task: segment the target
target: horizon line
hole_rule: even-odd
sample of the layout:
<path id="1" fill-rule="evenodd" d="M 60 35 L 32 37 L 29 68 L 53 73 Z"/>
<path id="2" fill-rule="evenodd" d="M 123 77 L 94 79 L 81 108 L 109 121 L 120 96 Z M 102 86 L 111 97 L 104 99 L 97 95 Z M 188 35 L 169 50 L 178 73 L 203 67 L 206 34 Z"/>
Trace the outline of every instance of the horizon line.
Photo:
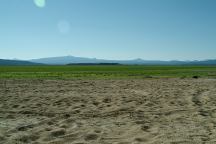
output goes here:
<path id="1" fill-rule="evenodd" d="M 123 59 L 109 59 L 103 58 L 89 57 L 68 55 L 63 55 L 65 56 L 52 56 L 44 57 L 27 59 L 23 58 L 25 59 L 15 58 L 0 58 L 0 59 L 5 60 L 12 60 L 27 61 L 42 59 L 53 58 L 68 57 L 80 58 L 95 59 L 100 60 L 115 61 L 131 61 L 136 60 L 151 61 L 165 61 L 169 62 L 170 61 L 203 61 L 212 60 L 216 60 L 216 58 L 212 58 L 198 59 L 200 60 L 196 59 L 185 60 L 175 59 L 164 60 L 158 59 L 145 59 L 141 58 L 137 57 L 139 58 Z"/>

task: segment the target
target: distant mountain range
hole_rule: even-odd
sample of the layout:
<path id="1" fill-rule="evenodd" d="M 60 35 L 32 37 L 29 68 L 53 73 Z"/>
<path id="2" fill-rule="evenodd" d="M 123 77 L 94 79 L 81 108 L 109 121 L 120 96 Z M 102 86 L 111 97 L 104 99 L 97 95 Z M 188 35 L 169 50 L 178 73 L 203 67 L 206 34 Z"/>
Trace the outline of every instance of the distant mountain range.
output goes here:
<path id="1" fill-rule="evenodd" d="M 48 58 L 34 59 L 26 61 L 18 60 L 6 60 L 0 59 L 0 65 L 44 65 L 42 64 L 49 65 L 65 65 L 72 64 L 70 65 L 77 64 L 91 64 L 112 64 L 139 65 L 216 65 L 216 59 L 212 60 L 194 61 L 171 61 L 150 60 L 137 59 L 131 60 L 108 60 L 92 58 L 77 57 L 71 56 L 63 56 L 61 57 L 52 57 Z"/>
<path id="2" fill-rule="evenodd" d="M 90 64 L 99 63 L 97 64 L 104 63 L 113 63 L 135 65 L 133 64 L 140 65 L 216 65 L 216 59 L 214 60 L 193 61 L 169 61 L 151 60 L 136 59 L 132 60 L 108 60 L 92 58 L 77 57 L 71 56 L 63 56 L 61 57 L 55 57 L 36 59 L 30 60 L 31 62 L 47 64 L 52 65 L 57 65 L 76 64 Z"/>
<path id="3" fill-rule="evenodd" d="M 17 66 L 21 65 L 23 66 L 38 65 L 44 65 L 42 64 L 36 63 L 28 61 L 16 60 L 10 60 L 0 59 L 0 65 L 3 66 Z"/>

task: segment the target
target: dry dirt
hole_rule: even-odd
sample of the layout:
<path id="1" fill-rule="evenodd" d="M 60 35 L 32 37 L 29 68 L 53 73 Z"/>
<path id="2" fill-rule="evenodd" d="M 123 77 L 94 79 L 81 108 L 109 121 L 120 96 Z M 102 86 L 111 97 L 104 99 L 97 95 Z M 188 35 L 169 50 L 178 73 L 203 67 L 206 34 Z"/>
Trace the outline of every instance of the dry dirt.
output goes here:
<path id="1" fill-rule="evenodd" d="M 144 80 L 55 80 L 0 80 L 0 144 L 20 144 L 24 143 L 31 144 L 164 144 L 212 144 L 216 143 L 216 80 L 212 79 L 148 79 Z"/>

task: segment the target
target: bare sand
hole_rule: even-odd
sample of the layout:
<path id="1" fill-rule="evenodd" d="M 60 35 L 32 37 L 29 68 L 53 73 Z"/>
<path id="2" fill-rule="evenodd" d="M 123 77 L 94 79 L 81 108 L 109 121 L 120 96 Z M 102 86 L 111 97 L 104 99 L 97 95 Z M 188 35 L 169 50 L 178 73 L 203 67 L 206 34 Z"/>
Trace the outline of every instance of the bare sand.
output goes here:
<path id="1" fill-rule="evenodd" d="M 143 80 L 49 80 L 0 80 L 0 144 L 95 144 L 191 144 L 212 144 L 216 143 L 216 80 L 212 79 L 147 79 Z"/>

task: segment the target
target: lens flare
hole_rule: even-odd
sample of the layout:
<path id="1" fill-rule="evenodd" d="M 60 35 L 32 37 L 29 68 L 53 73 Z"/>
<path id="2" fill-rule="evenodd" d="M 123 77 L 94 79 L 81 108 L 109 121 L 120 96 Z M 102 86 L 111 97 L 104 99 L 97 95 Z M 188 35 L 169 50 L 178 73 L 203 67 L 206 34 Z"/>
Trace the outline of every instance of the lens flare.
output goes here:
<path id="1" fill-rule="evenodd" d="M 60 33 L 65 34 L 69 33 L 70 31 L 70 27 L 71 27 L 69 22 L 64 20 L 65 21 L 59 21 L 58 25 L 58 29 Z"/>
<path id="2" fill-rule="evenodd" d="M 34 0 L 35 5 L 40 8 L 42 8 L 46 6 L 46 0 Z"/>

